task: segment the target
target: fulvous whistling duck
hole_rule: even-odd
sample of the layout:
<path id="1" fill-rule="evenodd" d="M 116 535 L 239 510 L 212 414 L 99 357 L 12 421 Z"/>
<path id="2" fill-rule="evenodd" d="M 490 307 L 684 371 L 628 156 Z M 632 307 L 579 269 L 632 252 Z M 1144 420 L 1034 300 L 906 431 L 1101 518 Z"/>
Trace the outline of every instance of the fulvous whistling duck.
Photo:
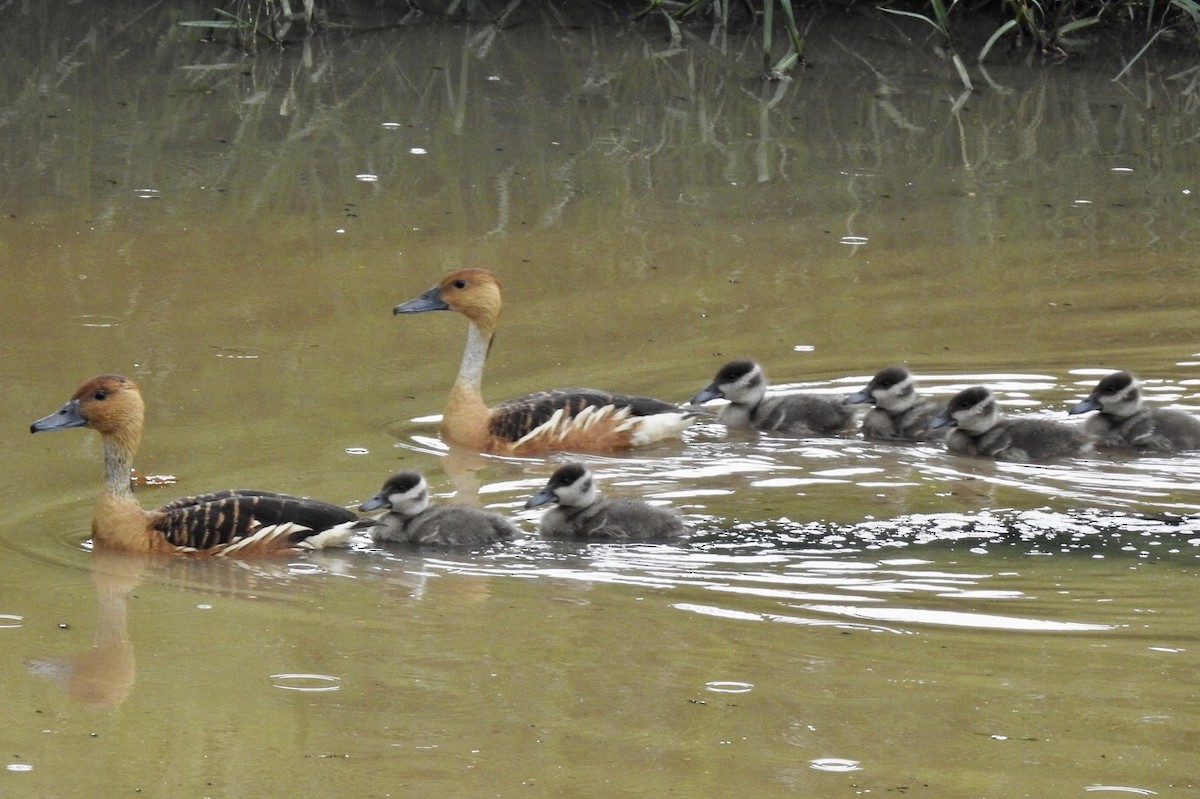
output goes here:
<path id="1" fill-rule="evenodd" d="M 1069 410 L 1070 415 L 1099 411 L 1097 415 L 1088 419 L 1084 428 L 1097 437 L 1099 445 L 1111 447 L 1133 447 L 1143 451 L 1167 452 L 1200 449 L 1200 419 L 1181 410 L 1145 407 L 1139 384 L 1135 377 L 1127 372 L 1121 371 L 1109 375 L 1102 379 L 1088 396 Z"/>
<path id="2" fill-rule="evenodd" d="M 948 428 L 929 429 L 928 422 L 942 410 L 940 404 L 931 398 L 924 398 L 917 394 L 915 381 L 909 370 L 902 366 L 891 366 L 879 371 L 864 388 L 844 400 L 846 404 L 869 403 L 875 406 L 864 417 L 860 426 L 865 438 L 898 441 L 920 441 L 945 438 Z"/>
<path id="3" fill-rule="evenodd" d="M 1025 461 L 1078 456 L 1092 450 L 1091 437 L 1077 426 L 1044 419 L 1030 418 L 1006 418 L 1000 414 L 995 398 L 989 390 L 980 385 L 961 391 L 951 399 L 945 409 L 929 423 L 931 428 L 956 427 L 946 440 L 947 449 L 954 454 L 983 456 L 1002 460 Z"/>
<path id="4" fill-rule="evenodd" d="M 605 452 L 642 445 L 679 434 L 694 418 L 694 414 L 658 399 L 577 388 L 554 389 L 526 395 L 488 408 L 481 395 L 482 373 L 501 309 L 501 290 L 497 278 L 490 270 L 473 268 L 454 272 L 420 296 L 394 307 L 395 315 L 448 309 L 462 314 L 468 319 L 468 336 L 458 375 L 449 395 L 441 424 L 441 434 L 446 440 L 478 450 L 513 454 L 563 450 Z"/>
<path id="5" fill-rule="evenodd" d="M 384 508 L 388 510 L 369 527 L 369 531 L 377 542 L 388 542 L 419 546 L 452 547 L 479 547 L 519 537 L 520 532 L 514 524 L 499 514 L 463 505 L 447 505 L 431 506 L 428 485 L 424 477 L 416 471 L 404 471 L 389 477 L 379 492 L 361 504 L 360 511 L 367 512 Z"/>
<path id="6" fill-rule="evenodd" d="M 578 539 L 614 542 L 668 540 L 682 535 L 686 528 L 678 513 L 671 509 L 654 506 L 635 499 L 610 499 L 599 496 L 592 473 L 582 463 L 569 463 L 558 468 L 544 487 L 526 502 L 526 509 L 553 502 L 555 506 L 542 515 L 539 527 L 541 534 L 549 538 Z"/>
<path id="7" fill-rule="evenodd" d="M 135 499 L 130 484 L 130 465 L 140 445 L 145 407 L 139 389 L 132 379 L 116 374 L 104 374 L 85 382 L 58 411 L 32 423 L 31 433 L 85 427 L 98 431 L 103 439 L 105 489 L 96 501 L 92 524 L 93 542 L 97 548 L 130 552 L 214 555 L 255 555 L 345 545 L 359 517 L 346 508 L 310 499 L 270 492 L 236 489 L 180 498 L 154 511 L 145 511 Z"/>
<path id="8" fill-rule="evenodd" d="M 691 404 L 695 405 L 717 398 L 726 398 L 730 402 L 719 412 L 718 421 L 729 427 L 752 429 L 768 432 L 807 436 L 835 435 L 845 430 L 854 415 L 840 400 L 809 394 L 791 394 L 766 397 L 767 381 L 761 366 L 752 360 L 740 359 L 728 363 L 719 370 L 712 382 L 691 399 Z"/>

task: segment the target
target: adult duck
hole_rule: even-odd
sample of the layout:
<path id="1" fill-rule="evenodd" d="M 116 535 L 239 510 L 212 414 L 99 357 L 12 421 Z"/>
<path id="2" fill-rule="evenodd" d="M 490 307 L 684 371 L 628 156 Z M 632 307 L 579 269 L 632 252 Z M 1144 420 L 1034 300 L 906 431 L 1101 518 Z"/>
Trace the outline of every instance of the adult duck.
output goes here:
<path id="1" fill-rule="evenodd" d="M 85 382 L 59 410 L 32 423 L 31 433 L 82 427 L 93 429 L 102 436 L 104 459 L 104 489 L 96 502 L 92 524 L 93 543 L 97 548 L 129 552 L 237 556 L 282 553 L 347 544 L 359 517 L 346 508 L 306 498 L 271 492 L 237 489 L 180 498 L 154 511 L 144 510 L 132 494 L 130 468 L 141 441 L 145 406 L 136 382 L 122 375 L 104 374 Z"/>
<path id="2" fill-rule="evenodd" d="M 447 310 L 461 313 L 468 321 L 467 341 L 458 373 L 446 403 L 440 429 L 444 440 L 481 451 L 514 454 L 524 454 L 557 450 L 603 452 L 621 450 L 678 435 L 694 419 L 694 415 L 673 404 L 657 399 L 583 388 L 564 388 L 535 392 L 488 408 L 481 394 L 482 374 L 501 310 L 501 288 L 496 275 L 487 269 L 472 268 L 456 271 L 418 297 L 394 307 L 395 315 Z"/>

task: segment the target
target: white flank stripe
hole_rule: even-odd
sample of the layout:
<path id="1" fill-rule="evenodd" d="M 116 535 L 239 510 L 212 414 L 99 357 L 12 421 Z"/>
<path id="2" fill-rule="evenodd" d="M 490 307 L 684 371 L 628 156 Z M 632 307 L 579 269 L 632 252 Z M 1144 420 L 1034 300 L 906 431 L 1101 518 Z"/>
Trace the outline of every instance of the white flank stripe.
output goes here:
<path id="1" fill-rule="evenodd" d="M 639 422 L 633 434 L 632 439 L 633 445 L 643 445 L 666 438 L 676 436 L 695 420 L 696 416 L 690 413 L 682 412 L 671 412 L 636 418 L 633 422 Z"/>

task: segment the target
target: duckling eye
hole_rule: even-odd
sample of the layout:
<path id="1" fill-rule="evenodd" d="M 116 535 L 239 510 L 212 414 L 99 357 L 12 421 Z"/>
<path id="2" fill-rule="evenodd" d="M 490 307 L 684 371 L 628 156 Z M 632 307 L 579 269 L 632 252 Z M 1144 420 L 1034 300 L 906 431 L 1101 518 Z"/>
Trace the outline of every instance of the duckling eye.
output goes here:
<path id="1" fill-rule="evenodd" d="M 459 279 L 455 280 L 453 284 L 456 289 L 462 289 L 466 287 L 467 283 L 466 279 Z"/>

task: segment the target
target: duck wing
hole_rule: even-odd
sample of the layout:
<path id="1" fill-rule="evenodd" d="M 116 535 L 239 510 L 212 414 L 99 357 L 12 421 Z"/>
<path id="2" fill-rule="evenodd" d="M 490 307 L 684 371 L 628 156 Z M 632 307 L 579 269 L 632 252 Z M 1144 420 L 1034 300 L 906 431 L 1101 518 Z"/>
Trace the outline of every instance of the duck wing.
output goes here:
<path id="1" fill-rule="evenodd" d="M 514 442 L 559 416 L 576 417 L 587 408 L 600 409 L 627 410 L 624 416 L 646 417 L 664 413 L 677 414 L 682 411 L 678 406 L 655 398 L 622 394 L 586 388 L 562 388 L 536 392 L 498 404 L 493 409 L 489 430 L 496 437 Z"/>
<path id="2" fill-rule="evenodd" d="M 235 551 L 279 551 L 296 548 L 315 548 L 344 542 L 358 518 L 354 512 L 340 506 L 307 498 L 265 491 L 233 489 L 185 497 L 169 502 L 152 514 L 152 525 L 172 546 L 195 551 L 213 550 L 219 554 L 231 554 Z M 320 534 L 344 526 L 345 536 L 339 541 L 321 541 Z"/>

